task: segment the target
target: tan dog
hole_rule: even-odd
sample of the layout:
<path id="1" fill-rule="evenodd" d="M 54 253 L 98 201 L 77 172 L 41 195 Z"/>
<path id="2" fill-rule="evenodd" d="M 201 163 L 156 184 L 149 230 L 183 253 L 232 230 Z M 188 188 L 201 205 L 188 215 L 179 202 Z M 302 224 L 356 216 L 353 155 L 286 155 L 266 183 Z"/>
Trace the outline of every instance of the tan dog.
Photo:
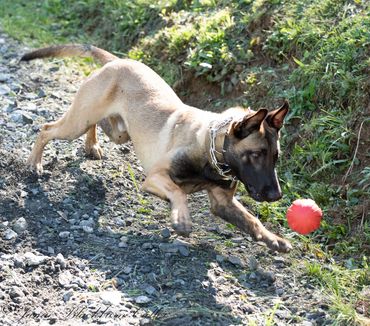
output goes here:
<path id="1" fill-rule="evenodd" d="M 40 173 L 42 172 L 42 155 L 45 145 L 52 139 L 74 140 L 87 132 L 86 143 L 86 152 L 98 159 L 102 157 L 102 151 L 98 143 L 95 125 L 100 124 L 111 140 L 117 143 L 123 143 L 131 139 L 137 155 L 147 174 L 143 189 L 166 200 L 170 200 L 172 224 L 177 233 L 187 235 L 191 232 L 191 222 L 187 201 L 187 194 L 202 190 L 207 190 L 211 205 L 212 212 L 250 234 L 255 239 L 265 242 L 271 249 L 287 253 L 291 248 L 290 243 L 270 232 L 235 199 L 236 179 L 241 180 L 252 198 L 258 201 L 274 201 L 280 199 L 282 195 L 275 170 L 279 149 L 278 134 L 289 107 L 286 103 L 280 108 L 269 113 L 266 109 L 255 111 L 233 108 L 220 114 L 204 111 L 185 105 L 178 97 L 166 82 L 147 66 L 139 62 L 127 59 L 120 59 L 104 50 L 89 45 L 62 45 L 37 50 L 23 56 L 21 60 L 31 60 L 37 58 L 54 57 L 78 55 L 83 56 L 91 56 L 102 62 L 104 66 L 92 74 L 81 86 L 70 108 L 58 121 L 44 125 L 36 141 L 28 162 L 31 168 Z"/>

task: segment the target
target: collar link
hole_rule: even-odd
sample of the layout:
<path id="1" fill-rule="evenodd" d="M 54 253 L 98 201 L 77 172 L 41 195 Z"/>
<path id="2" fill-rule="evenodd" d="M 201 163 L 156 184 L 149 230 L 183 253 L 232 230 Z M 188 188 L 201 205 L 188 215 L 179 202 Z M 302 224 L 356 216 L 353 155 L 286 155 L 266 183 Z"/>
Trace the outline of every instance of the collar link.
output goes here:
<path id="1" fill-rule="evenodd" d="M 237 180 L 228 164 L 224 162 L 220 162 L 217 158 L 217 154 L 222 156 L 223 159 L 225 150 L 222 147 L 222 153 L 216 150 L 216 139 L 219 134 L 221 134 L 224 129 L 229 126 L 233 119 L 230 117 L 222 121 L 212 121 L 209 127 L 210 143 L 209 151 L 210 161 L 212 166 L 217 172 L 224 180 L 230 180 L 234 182 Z M 227 135 L 227 130 L 225 133 L 225 138 Z"/>

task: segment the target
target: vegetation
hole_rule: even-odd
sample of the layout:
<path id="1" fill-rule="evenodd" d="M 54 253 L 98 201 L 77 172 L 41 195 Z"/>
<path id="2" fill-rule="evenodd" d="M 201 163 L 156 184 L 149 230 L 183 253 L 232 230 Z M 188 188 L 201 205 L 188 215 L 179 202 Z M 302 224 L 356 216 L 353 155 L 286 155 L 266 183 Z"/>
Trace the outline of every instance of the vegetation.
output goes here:
<path id="1" fill-rule="evenodd" d="M 358 322 L 355 306 L 361 289 L 369 283 L 369 272 L 366 257 L 369 253 L 370 234 L 369 213 L 370 181 L 369 165 L 370 51 L 370 2 L 365 0 L 192 0 L 135 0 L 131 1 L 101 0 L 80 1 L 64 0 L 31 1 L 27 0 L 2 0 L 0 4 L 1 28 L 14 37 L 26 41 L 31 47 L 63 42 L 87 42 L 96 44 L 120 55 L 143 61 L 154 69 L 172 85 L 185 100 L 202 108 L 216 111 L 228 105 L 241 104 L 254 107 L 265 106 L 272 108 L 284 98 L 289 100 L 292 107 L 282 139 L 283 152 L 279 169 L 285 196 L 280 202 L 272 204 L 257 204 L 244 196 L 245 201 L 252 206 L 262 219 L 278 224 L 285 224 L 285 212 L 292 200 L 298 197 L 312 198 L 323 208 L 325 219 L 320 230 L 307 237 L 299 236 L 308 249 L 332 268 L 329 272 L 321 265 L 307 265 L 307 275 L 325 288 L 336 303 L 333 314 L 340 323 Z"/>

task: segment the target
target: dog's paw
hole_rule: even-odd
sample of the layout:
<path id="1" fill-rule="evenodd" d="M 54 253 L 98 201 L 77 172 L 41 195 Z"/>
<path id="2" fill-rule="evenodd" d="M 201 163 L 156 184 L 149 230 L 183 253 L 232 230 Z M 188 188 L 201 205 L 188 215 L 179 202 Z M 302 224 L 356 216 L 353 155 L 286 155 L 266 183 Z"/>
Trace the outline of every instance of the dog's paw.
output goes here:
<path id="1" fill-rule="evenodd" d="M 190 223 L 190 225 L 186 224 L 178 224 L 180 223 L 174 224 L 173 222 L 172 226 L 174 230 L 178 235 L 186 237 L 189 237 L 191 232 L 192 232 L 192 227 Z"/>
<path id="2" fill-rule="evenodd" d="M 265 229 L 260 232 L 256 232 L 254 236 L 257 241 L 261 241 L 265 243 L 271 250 L 285 253 L 289 252 L 292 248 L 292 246 L 289 241 L 278 236 Z"/>
<path id="3" fill-rule="evenodd" d="M 103 156 L 103 151 L 99 144 L 94 144 L 86 148 L 86 154 L 96 160 L 101 160 Z"/>
<path id="4" fill-rule="evenodd" d="M 43 171 L 43 167 L 41 162 L 34 162 L 30 157 L 27 162 L 27 166 L 28 166 L 30 171 L 38 175 L 42 175 Z"/>
<path id="5" fill-rule="evenodd" d="M 189 236 L 192 230 L 192 223 L 189 215 L 187 209 L 184 209 L 184 211 L 173 209 L 172 212 L 171 216 L 172 220 L 172 226 L 175 232 L 179 235 L 187 237 Z"/>

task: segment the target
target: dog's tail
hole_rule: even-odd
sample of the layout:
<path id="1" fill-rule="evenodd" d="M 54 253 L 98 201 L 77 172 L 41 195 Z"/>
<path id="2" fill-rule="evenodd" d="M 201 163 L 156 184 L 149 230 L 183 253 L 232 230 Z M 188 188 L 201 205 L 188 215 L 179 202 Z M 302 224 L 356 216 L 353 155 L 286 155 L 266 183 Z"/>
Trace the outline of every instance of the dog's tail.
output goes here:
<path id="1" fill-rule="evenodd" d="M 38 49 L 34 51 L 27 53 L 22 56 L 21 61 L 28 61 L 39 58 L 58 57 L 77 56 L 88 57 L 92 57 L 100 62 L 100 63 L 105 64 L 111 61 L 118 59 L 118 57 L 104 50 L 97 47 L 91 45 L 79 44 L 67 44 L 65 45 L 59 45 Z"/>

